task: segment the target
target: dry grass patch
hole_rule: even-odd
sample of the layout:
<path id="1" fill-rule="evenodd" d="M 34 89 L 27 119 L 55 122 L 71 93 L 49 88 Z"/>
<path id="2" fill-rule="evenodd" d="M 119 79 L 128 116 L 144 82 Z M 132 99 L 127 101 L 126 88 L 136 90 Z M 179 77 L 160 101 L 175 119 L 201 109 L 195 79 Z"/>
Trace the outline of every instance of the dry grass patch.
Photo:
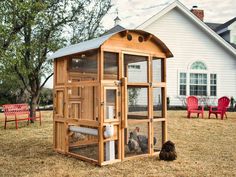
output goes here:
<path id="1" fill-rule="evenodd" d="M 157 157 L 153 158 L 140 158 L 111 165 L 100 168 L 71 157 L 69 157 L 55 153 L 52 149 L 52 112 L 43 112 L 43 123 L 41 127 L 36 123 L 27 127 L 22 121 L 19 129 L 15 130 L 14 124 L 8 126 L 7 130 L 3 130 L 3 124 L 1 121 L 0 134 L 0 176 L 41 176 L 56 177 L 93 176 L 157 176 L 162 177 L 180 176 L 184 177 L 189 176 L 236 176 L 236 155 L 235 151 L 236 145 L 236 113 L 228 113 L 228 119 L 224 120 L 210 119 L 186 119 L 186 111 L 169 111 L 169 120 L 168 124 L 169 138 L 175 142 L 178 155 L 177 161 L 169 162 L 159 161 Z M 1 113 L 0 118 L 3 119 L 3 115 Z"/>

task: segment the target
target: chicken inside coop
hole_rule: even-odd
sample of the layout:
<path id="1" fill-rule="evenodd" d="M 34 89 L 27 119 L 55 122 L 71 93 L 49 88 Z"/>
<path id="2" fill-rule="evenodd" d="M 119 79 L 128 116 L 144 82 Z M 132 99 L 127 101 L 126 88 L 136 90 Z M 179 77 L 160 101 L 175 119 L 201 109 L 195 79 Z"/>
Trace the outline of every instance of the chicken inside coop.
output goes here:
<path id="1" fill-rule="evenodd" d="M 144 135 L 140 133 L 140 128 L 138 127 L 137 126 L 134 130 L 129 133 L 129 137 L 128 146 L 129 152 L 140 153 L 147 153 L 148 151 L 148 136 Z M 153 145 L 155 145 L 157 141 L 155 136 L 153 139 Z"/>

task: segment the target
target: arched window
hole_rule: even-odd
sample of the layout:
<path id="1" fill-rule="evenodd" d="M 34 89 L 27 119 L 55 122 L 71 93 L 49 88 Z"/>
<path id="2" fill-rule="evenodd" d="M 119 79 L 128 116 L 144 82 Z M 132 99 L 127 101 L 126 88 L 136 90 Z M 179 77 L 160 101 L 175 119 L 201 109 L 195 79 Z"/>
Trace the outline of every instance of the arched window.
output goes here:
<path id="1" fill-rule="evenodd" d="M 207 69 L 206 65 L 202 62 L 201 61 L 197 61 L 193 63 L 190 68 L 192 69 L 201 70 L 207 70 Z"/>

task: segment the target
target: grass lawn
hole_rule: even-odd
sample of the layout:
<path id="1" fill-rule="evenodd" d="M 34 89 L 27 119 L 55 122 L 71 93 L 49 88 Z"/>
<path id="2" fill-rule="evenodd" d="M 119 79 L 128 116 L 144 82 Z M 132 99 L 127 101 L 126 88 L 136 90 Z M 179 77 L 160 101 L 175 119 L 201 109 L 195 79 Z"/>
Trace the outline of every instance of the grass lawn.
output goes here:
<path id="1" fill-rule="evenodd" d="M 100 168 L 74 158 L 55 153 L 52 148 L 52 112 L 43 112 L 43 122 L 41 128 L 38 123 L 26 127 L 22 122 L 19 129 L 15 130 L 14 124 L 9 123 L 7 130 L 3 130 L 3 122 L 1 122 L 0 129 L 0 176 L 40 176 L 61 177 L 84 176 L 88 177 L 98 176 L 102 177 L 107 176 L 111 177 L 116 176 L 121 176 L 125 177 L 134 176 L 136 177 L 147 176 L 169 177 L 174 176 L 182 177 L 191 176 L 197 176 L 201 177 L 206 176 L 218 177 L 227 176 L 236 176 L 236 113 L 228 113 L 228 119 L 224 120 L 216 119 L 199 119 L 195 118 L 187 120 L 185 111 L 168 111 L 169 120 L 168 125 L 169 139 L 175 142 L 178 156 L 176 161 L 170 162 L 159 161 L 158 157 L 148 158 L 140 158 L 111 165 Z M 0 119 L 3 120 L 3 114 L 0 114 Z"/>

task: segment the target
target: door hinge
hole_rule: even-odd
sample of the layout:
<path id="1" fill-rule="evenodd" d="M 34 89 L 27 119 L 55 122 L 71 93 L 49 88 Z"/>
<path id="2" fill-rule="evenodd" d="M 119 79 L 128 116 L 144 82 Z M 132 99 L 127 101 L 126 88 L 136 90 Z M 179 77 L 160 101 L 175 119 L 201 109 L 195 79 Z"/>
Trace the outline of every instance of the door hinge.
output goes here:
<path id="1" fill-rule="evenodd" d="M 118 96 L 122 95 L 121 94 L 120 90 L 119 92 L 118 90 Z"/>
<path id="2" fill-rule="evenodd" d="M 119 86 L 122 84 L 122 81 L 118 80 L 120 81 L 115 81 L 115 83 L 118 87 Z"/>
<path id="3" fill-rule="evenodd" d="M 118 117 L 120 117 L 121 116 L 121 112 L 118 112 Z"/>

